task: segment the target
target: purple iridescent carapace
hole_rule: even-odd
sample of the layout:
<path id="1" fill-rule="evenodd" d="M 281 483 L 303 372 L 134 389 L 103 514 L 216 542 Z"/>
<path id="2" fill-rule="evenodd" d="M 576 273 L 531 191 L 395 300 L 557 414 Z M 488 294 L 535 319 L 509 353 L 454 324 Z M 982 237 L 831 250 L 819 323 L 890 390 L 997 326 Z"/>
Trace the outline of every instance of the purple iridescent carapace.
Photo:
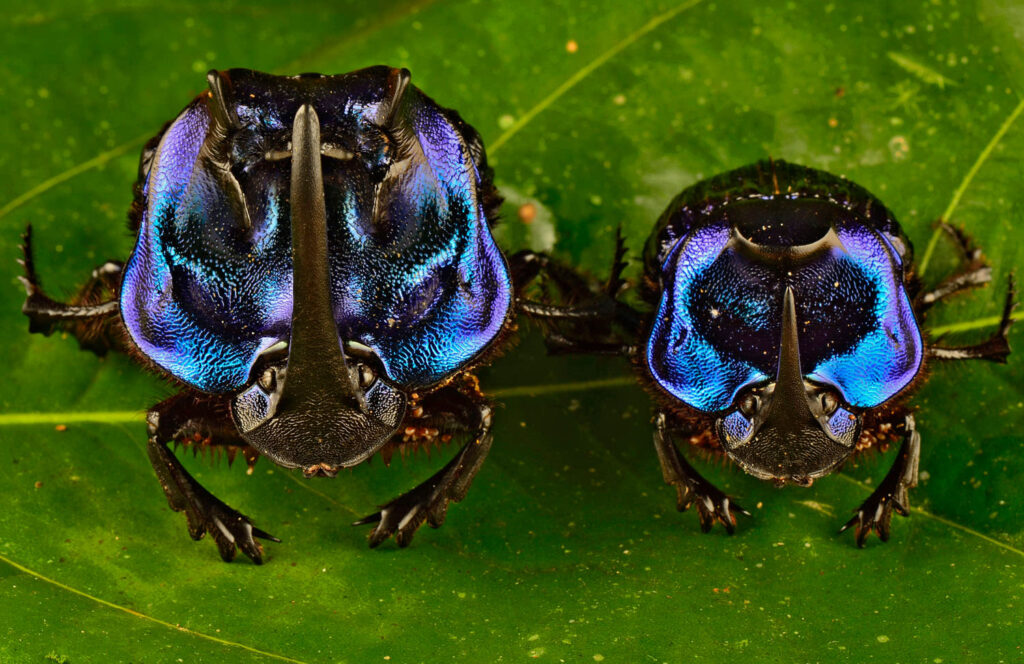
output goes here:
<path id="1" fill-rule="evenodd" d="M 752 177 L 759 165 L 727 173 L 683 192 L 664 215 L 646 250 L 648 277 L 660 284 L 661 297 L 645 353 L 647 368 L 660 387 L 691 407 L 709 413 L 728 410 L 742 389 L 774 378 L 778 362 L 782 302 L 787 286 L 793 289 L 799 327 L 801 365 L 806 379 L 837 388 L 848 406 L 872 409 L 910 385 L 922 365 L 923 341 L 904 283 L 904 264 L 909 263 L 909 245 L 888 211 L 864 190 L 846 180 L 799 166 L 777 162 L 775 189 L 767 192 L 751 183 L 764 179 Z M 795 258 L 791 248 L 814 243 L 827 235 L 833 243 L 806 257 Z M 743 250 L 756 243 L 758 256 Z"/>
<path id="2" fill-rule="evenodd" d="M 143 353 L 176 377 L 206 392 L 230 392 L 244 387 L 258 354 L 281 341 L 288 341 L 292 311 L 292 263 L 289 197 L 290 161 L 278 156 L 288 154 L 292 119 L 303 102 L 317 108 L 324 147 L 322 166 L 327 215 L 332 299 L 340 338 L 370 347 L 380 359 L 388 380 L 411 389 L 433 385 L 472 363 L 495 339 L 507 321 L 512 300 L 509 271 L 491 236 L 481 186 L 480 144 L 460 118 L 410 86 L 397 113 L 404 114 L 401 132 L 386 132 L 377 117 L 390 69 L 377 67 L 339 76 L 278 77 L 245 70 L 227 71 L 240 129 L 229 137 L 231 172 L 244 195 L 250 226 L 239 214 L 206 152 L 209 119 L 202 95 L 175 119 L 156 146 L 145 182 L 143 214 L 137 244 L 126 266 L 121 293 L 121 311 L 131 336 Z"/>

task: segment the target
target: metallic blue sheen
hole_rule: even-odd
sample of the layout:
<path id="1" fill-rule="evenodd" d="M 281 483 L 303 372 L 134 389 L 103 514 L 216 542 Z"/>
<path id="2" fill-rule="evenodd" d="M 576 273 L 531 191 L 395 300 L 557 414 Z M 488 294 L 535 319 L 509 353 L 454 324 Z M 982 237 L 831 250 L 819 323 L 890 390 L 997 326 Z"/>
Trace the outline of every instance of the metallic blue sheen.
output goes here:
<path id="1" fill-rule="evenodd" d="M 646 350 L 647 367 L 656 382 L 672 395 L 701 412 L 719 412 L 732 407 L 736 395 L 746 387 L 773 379 L 777 363 L 783 293 L 788 285 L 793 288 L 799 323 L 801 363 L 806 378 L 836 387 L 847 404 L 860 409 L 878 406 L 910 384 L 921 368 L 924 344 L 902 278 L 901 259 L 893 245 L 894 239 L 837 209 L 832 223 L 841 244 L 797 266 L 768 263 L 746 257 L 731 241 L 735 232 L 726 206 L 718 221 L 696 224 L 669 247 L 661 267 L 662 295 Z M 768 215 L 765 224 L 778 224 L 779 220 Z"/>
<path id="2" fill-rule="evenodd" d="M 830 432 L 834 437 L 840 439 L 850 437 L 857 426 L 857 418 L 849 411 L 839 406 L 828 420 L 828 424 Z"/>
<path id="3" fill-rule="evenodd" d="M 290 119 L 303 101 L 311 102 L 319 115 L 323 140 L 356 155 L 353 159 L 322 158 L 332 293 L 339 333 L 344 341 L 359 341 L 377 352 L 389 380 L 410 389 L 432 386 L 473 363 L 500 333 L 510 314 L 512 285 L 508 269 L 492 238 L 482 198 L 480 164 L 476 164 L 466 126 L 411 85 L 405 94 L 396 131 L 386 135 L 376 123 L 389 69 L 375 68 L 343 76 L 312 79 L 273 77 L 240 70 L 230 71 L 242 130 L 233 142 L 235 174 L 246 198 L 253 229 L 244 229 L 200 152 L 209 122 L 204 97 L 197 99 L 171 124 L 158 145 L 145 190 L 145 207 L 136 247 L 126 266 L 121 293 L 121 312 L 132 338 L 144 354 L 179 379 L 203 391 L 223 393 L 243 388 L 258 354 L 277 342 L 289 340 L 292 303 L 289 189 L 290 159 L 266 160 L 262 156 L 270 150 L 287 150 Z M 263 92 L 271 78 L 274 85 L 287 86 L 288 94 L 273 96 Z M 385 162 L 383 182 L 373 171 Z"/>
<path id="4" fill-rule="evenodd" d="M 923 360 L 923 341 L 909 297 L 893 266 L 897 259 L 881 235 L 871 229 L 851 226 L 840 231 L 839 236 L 847 253 L 840 260 L 852 262 L 863 269 L 862 274 L 873 283 L 877 295 L 876 306 L 870 314 L 872 329 L 847 352 L 830 356 L 806 373 L 810 379 L 837 386 L 849 405 L 869 409 L 881 404 L 910 384 L 920 368 Z"/>
<path id="5" fill-rule="evenodd" d="M 747 441 L 753 432 L 753 425 L 744 415 L 737 410 L 732 412 L 722 420 L 722 425 L 725 432 L 727 440 L 736 441 L 737 445 Z"/>
<path id="6" fill-rule="evenodd" d="M 748 384 L 765 380 L 768 376 L 751 365 L 717 347 L 713 340 L 695 332 L 694 316 L 710 316 L 713 312 L 696 310 L 689 303 L 691 290 L 696 277 L 708 269 L 718 259 L 730 237 L 730 229 L 726 224 L 698 228 L 689 236 L 679 241 L 665 262 L 666 281 L 661 302 L 648 343 L 646 354 L 648 366 L 656 381 L 676 397 L 696 409 L 707 412 L 721 410 L 732 404 L 735 393 Z M 750 310 L 747 315 L 753 317 L 767 316 L 768 310 Z"/>
<path id="7" fill-rule="evenodd" d="M 225 270 L 226 265 L 189 255 L 196 239 L 189 236 L 207 215 L 205 190 L 210 184 L 205 172 L 197 166 L 198 154 L 207 130 L 208 120 L 204 105 L 191 105 L 175 120 L 160 142 L 145 187 L 147 204 L 136 247 L 126 266 L 121 293 L 121 312 L 130 334 L 146 356 L 180 379 L 206 391 L 222 391 L 245 381 L 252 358 L 277 339 L 231 331 L 255 327 L 250 311 L 268 307 L 274 300 L 274 291 L 290 291 L 290 280 L 287 288 L 259 288 L 267 279 L 237 278 L 236 270 Z M 215 298 L 207 298 L 205 312 L 192 307 L 180 294 L 191 290 L 228 295 L 218 303 Z M 263 290 L 263 300 L 248 308 L 232 306 L 230 294 L 247 298 Z M 216 325 L 207 324 L 205 313 L 211 313 Z M 280 320 L 289 321 L 290 308 Z"/>

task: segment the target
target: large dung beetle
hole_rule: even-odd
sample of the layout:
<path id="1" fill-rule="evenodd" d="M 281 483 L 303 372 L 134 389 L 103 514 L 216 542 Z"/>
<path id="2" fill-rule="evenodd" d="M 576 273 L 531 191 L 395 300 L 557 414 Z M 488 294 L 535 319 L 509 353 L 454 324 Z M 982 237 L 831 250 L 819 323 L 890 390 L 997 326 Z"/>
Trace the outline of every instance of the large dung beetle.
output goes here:
<path id="1" fill-rule="evenodd" d="M 394 451 L 466 438 L 458 454 L 430 479 L 355 524 L 376 524 L 368 540 L 374 547 L 393 534 L 401 547 L 407 545 L 422 522 L 441 525 L 449 502 L 462 500 L 491 446 L 491 410 L 471 371 L 491 358 L 514 329 L 511 271 L 489 232 L 500 202 L 479 134 L 453 111 L 441 107 L 411 84 L 409 71 L 378 66 L 342 75 L 276 76 L 243 69 L 209 72 L 209 86 L 143 148 L 129 223 L 137 243 L 127 262 L 105 262 L 68 305 L 45 296 L 32 264 L 31 227 L 24 236 L 25 305 L 32 332 L 67 331 L 97 353 L 119 348 L 181 390 L 148 411 L 148 454 L 172 509 L 185 512 L 193 539 L 210 532 L 224 561 L 232 560 L 238 548 L 258 564 L 263 550 L 254 538 L 278 541 L 200 486 L 166 445 L 171 442 L 243 454 L 251 466 L 259 455 L 309 476 L 330 476 L 380 453 L 387 463 Z"/>
<path id="2" fill-rule="evenodd" d="M 907 516 L 907 490 L 916 484 L 920 441 L 908 399 L 923 380 L 926 361 L 976 359 L 1005 362 L 1009 352 L 1007 335 L 1015 302 L 1012 276 L 999 327 L 984 344 L 951 349 L 930 341 L 920 326 L 926 311 L 939 300 L 990 281 L 992 272 L 964 235 L 944 224 L 963 254 L 963 268 L 925 292 L 914 272 L 912 246 L 889 210 L 866 190 L 839 176 L 781 161 L 767 161 L 738 169 L 692 185 L 676 197 L 659 219 L 644 249 L 643 308 L 634 308 L 620 299 L 624 250 L 620 238 L 611 277 L 603 289 L 595 288 L 567 267 L 538 255 L 560 295 L 576 301 L 567 305 L 523 301 L 523 310 L 549 325 L 548 345 L 552 351 L 624 354 L 633 360 L 640 381 L 658 401 L 654 442 L 666 482 L 676 487 L 680 511 L 696 503 L 702 530 L 709 531 L 716 520 L 733 533 L 736 512 L 749 514 L 705 479 L 685 460 L 672 438 L 724 452 L 746 472 L 762 479 L 805 486 L 837 469 L 856 452 L 903 440 L 894 466 L 842 530 L 856 525 L 856 542 L 861 547 L 872 530 L 887 541 L 893 511 Z"/>

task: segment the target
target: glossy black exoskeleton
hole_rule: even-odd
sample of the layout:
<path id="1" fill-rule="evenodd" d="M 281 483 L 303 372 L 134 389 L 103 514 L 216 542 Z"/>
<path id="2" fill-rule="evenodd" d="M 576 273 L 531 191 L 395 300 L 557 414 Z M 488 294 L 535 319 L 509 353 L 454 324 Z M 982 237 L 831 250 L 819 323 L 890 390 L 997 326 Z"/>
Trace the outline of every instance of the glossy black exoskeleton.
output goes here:
<path id="1" fill-rule="evenodd" d="M 198 96 L 144 148 L 129 221 L 137 243 L 128 261 L 104 263 L 69 305 L 45 296 L 33 267 L 29 230 L 24 237 L 25 306 L 32 332 L 67 331 L 96 353 L 118 348 L 172 383 L 181 391 L 148 411 L 149 456 L 172 509 L 185 512 L 193 539 L 210 532 L 224 561 L 233 559 L 238 548 L 258 564 L 263 550 L 254 537 L 277 541 L 199 485 L 166 445 L 170 442 L 243 454 L 251 466 L 259 455 L 311 476 L 332 476 L 379 453 L 387 462 L 394 451 L 467 439 L 455 458 L 430 479 L 356 523 L 376 525 L 369 536 L 372 547 L 394 534 L 400 547 L 407 545 L 422 522 L 440 526 L 450 501 L 461 501 L 491 446 L 491 410 L 471 371 L 498 350 L 514 326 L 511 270 L 489 233 L 499 202 L 480 136 L 452 110 L 443 109 L 411 84 L 407 70 L 374 67 L 343 75 L 274 76 L 244 69 L 209 73 L 209 90 Z"/>
<path id="2" fill-rule="evenodd" d="M 916 484 L 920 439 L 907 400 L 922 380 L 926 360 L 984 359 L 1004 363 L 1009 353 L 1007 335 L 1015 302 L 1012 276 L 999 327 L 984 344 L 951 349 L 929 341 L 920 326 L 929 307 L 945 297 L 990 282 L 991 270 L 964 236 L 945 223 L 941 226 L 957 243 L 964 259 L 961 269 L 925 293 L 915 275 L 912 247 L 890 211 L 862 187 L 824 172 L 779 161 L 753 164 L 698 183 L 679 194 L 659 219 L 645 247 L 641 309 L 619 300 L 624 250 L 620 239 L 610 280 L 599 292 L 566 267 L 537 255 L 533 263 L 545 265 L 558 291 L 576 304 L 521 303 L 524 312 L 546 323 L 550 351 L 622 354 L 632 359 L 641 382 L 658 401 L 654 442 L 666 482 L 677 488 L 679 510 L 695 504 L 705 533 L 717 520 L 732 534 L 736 512 L 748 513 L 705 479 L 683 457 L 673 439 L 724 452 L 746 472 L 763 479 L 806 486 L 838 468 L 857 451 L 902 440 L 895 465 L 843 529 L 856 526 L 856 543 L 862 547 L 872 530 L 887 541 L 893 511 L 907 516 L 908 489 Z"/>

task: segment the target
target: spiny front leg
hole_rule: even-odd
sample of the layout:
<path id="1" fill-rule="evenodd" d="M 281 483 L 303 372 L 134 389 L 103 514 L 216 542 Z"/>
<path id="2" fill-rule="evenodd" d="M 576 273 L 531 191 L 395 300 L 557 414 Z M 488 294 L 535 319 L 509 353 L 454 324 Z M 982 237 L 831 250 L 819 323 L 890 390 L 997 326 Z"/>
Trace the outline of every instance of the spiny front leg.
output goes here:
<path id="1" fill-rule="evenodd" d="M 675 487 L 677 492 L 677 510 L 686 511 L 691 505 L 696 504 L 702 532 L 708 533 L 716 520 L 724 526 L 728 534 L 734 534 L 736 521 L 735 512 L 750 516 L 747 511 L 700 475 L 680 453 L 670 434 L 665 413 L 660 412 L 656 415 L 654 441 L 665 482 Z"/>
<path id="2" fill-rule="evenodd" d="M 915 308 L 918 313 L 922 313 L 938 302 L 965 290 L 982 286 L 991 281 L 991 269 L 985 261 L 981 250 L 973 246 L 967 235 L 955 227 L 945 222 L 940 222 L 938 228 L 955 242 L 961 258 L 961 265 L 955 272 L 944 279 L 931 290 L 920 294 L 915 301 Z"/>
<path id="3" fill-rule="evenodd" d="M 592 284 L 575 269 L 556 260 L 543 253 L 524 250 L 509 257 L 509 265 L 515 290 L 518 299 L 534 281 L 542 275 L 546 280 L 550 280 L 558 290 L 563 300 L 574 301 L 589 299 L 593 295 Z"/>
<path id="4" fill-rule="evenodd" d="M 603 283 L 588 279 L 578 271 L 546 256 L 523 252 L 513 257 L 513 265 L 517 262 L 531 266 L 534 271 L 530 277 L 542 272 L 554 282 L 562 304 L 557 305 L 517 297 L 517 306 L 519 311 L 556 329 L 559 333 L 550 335 L 576 342 L 586 340 L 606 345 L 612 334 L 613 326 L 620 326 L 629 331 L 630 336 L 636 334 L 643 325 L 644 315 L 618 298 L 628 284 L 621 275 L 627 265 L 624 239 L 619 228 L 616 234 L 616 242 L 610 273 Z M 562 334 L 568 326 L 571 332 Z M 580 350 L 563 352 L 589 352 Z"/>
<path id="5" fill-rule="evenodd" d="M 79 340 L 81 347 L 102 356 L 112 347 L 116 345 L 119 335 L 111 329 L 118 321 L 119 304 L 116 295 L 122 268 L 122 263 L 110 261 L 94 269 L 89 280 L 76 296 L 71 304 L 57 302 L 44 293 L 35 269 L 32 246 L 32 227 L 28 226 L 22 237 L 23 242 L 21 246 L 23 257 L 19 261 L 25 273 L 18 277 L 26 291 L 26 298 L 21 311 L 30 319 L 29 332 L 49 335 L 59 328 L 65 329 Z"/>
<path id="6" fill-rule="evenodd" d="M 530 318 L 541 321 L 549 329 L 544 341 L 550 354 L 567 354 L 576 353 L 621 355 L 632 356 L 637 352 L 636 346 L 624 341 L 612 329 L 618 325 L 626 330 L 628 336 L 635 337 L 642 314 L 630 306 L 603 294 L 588 304 L 576 306 L 561 306 L 522 300 L 517 301 L 517 308 Z"/>
<path id="7" fill-rule="evenodd" d="M 453 388 L 445 388 L 423 406 L 435 408 L 430 417 L 435 423 L 446 421 L 438 430 L 447 433 L 470 432 L 474 435 L 460 450 L 452 460 L 426 481 L 383 506 L 379 511 L 353 523 L 354 526 L 377 524 L 369 536 L 369 545 L 373 549 L 393 534 L 399 547 L 408 546 L 418 528 L 426 521 L 433 529 L 443 525 L 449 502 L 459 502 L 465 498 L 470 485 L 483 463 L 492 445 L 491 422 L 491 408 L 485 403 L 474 403 L 472 398 Z M 436 410 L 445 406 L 445 411 Z"/>
<path id="8" fill-rule="evenodd" d="M 891 518 L 894 511 L 905 517 L 909 515 L 908 489 L 917 486 L 920 451 L 920 435 L 916 430 L 913 415 L 907 415 L 905 422 L 905 436 L 896 461 L 878 487 L 861 505 L 855 512 L 854 516 L 840 529 L 839 534 L 856 525 L 856 546 L 863 548 L 870 533 L 874 531 L 884 543 L 890 539 Z"/>
<path id="9" fill-rule="evenodd" d="M 963 347 L 952 347 L 932 346 L 928 348 L 928 356 L 935 359 L 946 360 L 962 360 L 979 359 L 1005 364 L 1011 351 L 1008 340 L 1008 332 L 1014 321 L 1012 315 L 1013 310 L 1017 306 L 1015 282 L 1012 273 L 1008 278 L 1008 289 L 1000 322 L 995 332 L 987 339 L 979 344 Z"/>
<path id="10" fill-rule="evenodd" d="M 155 406 L 147 415 L 149 435 L 147 450 L 151 462 L 172 510 L 186 513 L 189 533 L 194 540 L 200 540 L 208 531 L 214 540 L 222 559 L 227 562 L 233 561 L 239 548 L 256 564 L 262 564 L 262 546 L 253 538 L 260 538 L 276 542 L 280 540 L 253 526 L 250 518 L 235 510 L 214 496 L 189 474 L 165 443 L 169 440 L 182 441 L 198 435 L 215 444 L 225 445 L 231 443 L 244 446 L 244 441 L 225 437 L 224 431 L 234 431 L 230 418 L 225 421 L 226 410 L 220 402 L 203 396 L 179 394 Z"/>

